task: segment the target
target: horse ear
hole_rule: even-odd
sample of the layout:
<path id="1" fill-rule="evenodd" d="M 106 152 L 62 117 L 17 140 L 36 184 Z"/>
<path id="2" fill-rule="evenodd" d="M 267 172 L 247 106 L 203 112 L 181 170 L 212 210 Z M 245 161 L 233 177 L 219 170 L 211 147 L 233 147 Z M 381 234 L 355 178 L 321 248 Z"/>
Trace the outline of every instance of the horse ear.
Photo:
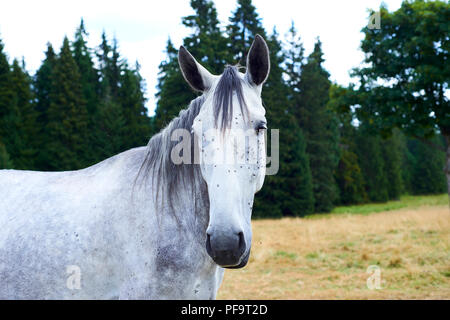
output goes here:
<path id="1" fill-rule="evenodd" d="M 183 76 L 188 83 L 194 90 L 203 92 L 211 87 L 214 77 L 212 74 L 196 61 L 192 55 L 190 54 L 188 50 L 181 46 L 179 50 L 178 56 L 178 60 Z"/>
<path id="2" fill-rule="evenodd" d="M 247 70 L 246 75 L 250 82 L 256 85 L 259 85 L 265 82 L 269 74 L 270 68 L 270 61 L 269 50 L 267 45 L 264 39 L 258 34 L 257 34 L 253 42 L 248 54 L 247 59 Z"/>

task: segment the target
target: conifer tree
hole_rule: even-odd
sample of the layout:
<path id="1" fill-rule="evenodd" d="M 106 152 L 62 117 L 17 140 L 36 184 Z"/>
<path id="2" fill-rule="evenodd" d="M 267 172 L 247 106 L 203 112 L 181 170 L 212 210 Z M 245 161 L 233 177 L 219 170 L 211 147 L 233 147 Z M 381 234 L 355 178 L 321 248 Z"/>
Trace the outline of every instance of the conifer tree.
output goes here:
<path id="1" fill-rule="evenodd" d="M 282 67 L 285 58 L 275 28 L 272 33 L 268 38 L 268 44 L 270 52 L 271 64 L 271 68 L 269 77 L 263 89 L 263 101 L 266 106 L 266 115 L 270 129 L 280 129 L 279 145 L 280 151 L 280 169 L 276 176 L 268 176 L 266 181 L 267 185 L 266 191 L 279 189 L 280 195 L 277 202 L 280 206 L 283 216 L 290 215 L 303 216 L 314 212 L 314 198 L 312 186 L 312 179 L 309 162 L 306 152 L 307 143 L 305 140 L 304 135 L 290 111 L 291 103 L 289 96 L 290 89 L 283 81 L 283 71 Z M 266 206 L 269 201 L 265 199 Z"/>
<path id="2" fill-rule="evenodd" d="M 256 34 L 259 34 L 267 40 L 266 33 L 262 25 L 261 21 L 251 0 L 237 0 L 238 5 L 229 20 L 229 24 L 227 27 L 227 32 L 229 39 L 229 49 L 232 53 L 235 61 L 239 62 L 239 64 L 245 66 L 246 64 L 247 53 Z"/>
<path id="3" fill-rule="evenodd" d="M 41 127 L 45 127 L 48 121 L 47 113 L 48 107 L 50 103 L 50 92 L 52 87 L 51 80 L 52 74 L 56 59 L 56 55 L 52 46 L 49 42 L 47 45 L 47 49 L 45 53 L 45 58 L 40 67 L 37 71 L 34 80 L 33 87 L 35 91 L 36 101 L 36 109 L 38 113 L 38 120 L 41 125 Z"/>
<path id="4" fill-rule="evenodd" d="M 300 80 L 298 86 L 298 97 L 297 102 L 293 109 L 293 113 L 305 135 L 307 145 L 306 150 L 309 160 L 312 177 L 316 212 L 329 212 L 333 207 L 333 203 L 337 196 L 337 189 L 334 177 L 334 172 L 339 160 L 338 135 L 337 120 L 336 116 L 328 109 L 330 81 L 328 72 L 322 66 L 323 61 L 323 56 L 320 39 L 315 44 L 313 52 L 308 57 L 306 63 L 302 66 Z"/>
<path id="5" fill-rule="evenodd" d="M 85 39 L 88 35 L 84 25 L 84 21 L 82 18 L 80 24 L 75 33 L 75 38 L 72 44 L 73 52 L 73 56 L 78 68 L 80 74 L 83 97 L 86 102 L 86 105 L 89 115 L 95 114 L 98 103 L 97 95 L 98 87 L 98 75 L 97 71 L 94 67 L 91 50 L 87 46 L 87 40 Z"/>
<path id="6" fill-rule="evenodd" d="M 96 51 L 96 55 L 98 63 L 98 73 L 99 77 L 98 90 L 98 104 L 97 111 L 93 116 L 96 129 L 92 130 L 93 140 L 93 145 L 98 161 L 109 157 L 125 150 L 125 143 L 123 137 L 123 133 L 125 130 L 125 122 L 122 105 L 120 103 L 118 97 L 118 89 L 119 75 L 117 75 L 118 66 L 113 65 L 118 62 L 117 42 L 115 40 L 115 54 L 109 43 L 105 32 L 103 32 L 101 38 L 101 43 Z"/>
<path id="7" fill-rule="evenodd" d="M 143 80 L 139 72 L 140 68 L 139 64 L 137 61 L 135 68 L 131 70 L 125 63 L 120 81 L 121 85 L 119 89 L 119 101 L 122 106 L 122 112 L 126 129 L 123 133 L 122 138 L 124 142 L 124 149 L 128 149 L 144 145 L 147 143 L 150 137 L 150 123 L 145 104 L 146 100 L 144 94 Z"/>
<path id="8" fill-rule="evenodd" d="M 178 56 L 178 51 L 174 47 L 169 37 L 167 43 L 166 50 L 167 58 L 159 66 L 159 74 L 157 88 L 157 105 L 154 118 L 154 131 L 159 131 L 169 123 L 174 117 L 178 115 L 179 111 L 187 107 L 189 102 L 196 97 L 196 94 L 191 90 L 182 77 L 181 71 L 179 68 L 177 54 Z"/>
<path id="9" fill-rule="evenodd" d="M 77 66 L 72 54 L 67 37 L 65 37 L 63 43 L 60 53 L 56 61 L 52 75 L 52 89 L 50 93 L 50 103 L 48 111 L 48 137 L 46 146 L 48 157 L 48 168 L 51 170 L 71 170 L 83 168 L 88 164 L 89 158 L 86 153 L 88 141 L 88 126 L 86 102 L 83 97 L 82 92 L 81 77 Z"/>
<path id="10" fill-rule="evenodd" d="M 33 81 L 33 89 L 35 97 L 35 104 L 37 127 L 37 131 L 35 139 L 35 144 L 37 149 L 37 153 L 35 163 L 35 168 L 38 170 L 48 170 L 48 157 L 46 143 L 47 145 L 49 136 L 48 131 L 48 109 L 50 105 L 50 95 L 53 87 L 52 84 L 52 77 L 57 57 L 52 46 L 49 42 L 45 54 L 45 58 L 35 75 Z"/>
<path id="11" fill-rule="evenodd" d="M 196 14 L 182 18 L 182 23 L 193 32 L 183 40 L 183 44 L 195 57 L 199 61 L 211 72 L 215 74 L 221 74 L 226 63 L 233 62 L 226 46 L 226 39 L 220 29 L 216 10 L 212 1 L 206 0 L 191 0 L 191 6 Z M 166 48 L 167 59 L 160 64 L 159 69 L 160 69 L 157 87 L 158 91 L 156 95 L 158 101 L 154 121 L 156 131 L 158 131 L 170 122 L 174 117 L 178 115 L 179 111 L 187 107 L 190 101 L 194 99 L 196 95 L 187 84 L 183 78 L 178 65 L 178 52 L 169 37 Z"/>
<path id="12" fill-rule="evenodd" d="M 18 139 L 14 144 L 14 148 L 16 151 L 14 162 L 17 169 L 34 169 L 37 148 L 35 139 L 37 135 L 37 127 L 36 120 L 37 114 L 34 108 L 33 102 L 34 98 L 31 89 L 31 78 L 25 70 L 25 65 L 23 61 L 21 66 L 18 61 L 19 60 L 14 59 L 11 72 L 11 85 L 14 92 L 14 103 L 17 109 L 17 124 L 15 128 Z"/>
<path id="13" fill-rule="evenodd" d="M 182 18 L 182 24 L 191 29 L 192 33 L 183 40 L 183 44 L 198 61 L 202 61 L 202 65 L 214 74 L 222 74 L 225 64 L 233 62 L 232 57 L 227 49 L 228 39 L 225 38 L 220 28 L 217 12 L 213 2 L 208 0 L 191 0 L 191 6 L 196 13 Z"/>
<path id="14" fill-rule="evenodd" d="M 11 149 L 15 148 L 14 143 L 18 140 L 17 133 L 17 127 L 19 122 L 17 106 L 14 102 L 15 94 L 11 84 L 12 82 L 12 77 L 11 68 L 5 52 L 3 43 L 0 38 L 0 138 L 4 145 L 5 151 L 3 152 L 5 159 L 8 152 L 11 157 L 11 153 L 16 151 Z"/>
<path id="15" fill-rule="evenodd" d="M 290 98 L 292 100 L 291 107 L 295 109 L 290 111 L 292 112 L 296 109 L 294 108 L 298 103 L 300 78 L 302 67 L 304 63 L 304 49 L 302 41 L 299 35 L 293 21 L 289 30 L 285 37 L 286 41 L 286 46 L 284 52 L 285 58 L 285 62 L 284 71 L 287 78 L 286 82 L 288 86 L 292 91 Z"/>
<path id="16" fill-rule="evenodd" d="M 22 169 L 33 168 L 34 160 L 34 149 L 31 144 L 35 131 L 35 113 L 32 105 L 31 80 L 28 74 L 24 70 L 24 62 L 21 66 L 15 58 L 11 67 L 3 50 L 3 44 L 0 40 L 0 139 L 5 150 L 2 151 L 5 165 L 7 163 L 11 166 L 13 160 L 16 169 Z"/>

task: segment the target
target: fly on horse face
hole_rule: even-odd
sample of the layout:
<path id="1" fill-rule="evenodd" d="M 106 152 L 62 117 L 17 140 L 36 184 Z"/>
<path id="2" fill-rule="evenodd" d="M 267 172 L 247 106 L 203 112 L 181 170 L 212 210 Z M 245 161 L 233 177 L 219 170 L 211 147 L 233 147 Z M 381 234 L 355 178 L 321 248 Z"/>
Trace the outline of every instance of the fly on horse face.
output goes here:
<path id="1" fill-rule="evenodd" d="M 180 47 L 178 59 L 183 76 L 192 88 L 202 93 L 160 132 L 151 138 L 147 146 L 129 150 L 82 170 L 62 172 L 42 172 L 7 170 L 0 170 L 0 299 L 214 299 L 222 280 L 225 268 L 240 268 L 245 266 L 249 259 L 252 238 L 251 217 L 254 195 L 263 185 L 266 166 L 264 135 L 266 120 L 261 98 L 262 86 L 269 74 L 269 51 L 262 37 L 257 35 L 248 53 L 246 73 L 241 73 L 236 66 L 226 66 L 222 75 L 213 75 L 200 65 L 184 47 Z"/>

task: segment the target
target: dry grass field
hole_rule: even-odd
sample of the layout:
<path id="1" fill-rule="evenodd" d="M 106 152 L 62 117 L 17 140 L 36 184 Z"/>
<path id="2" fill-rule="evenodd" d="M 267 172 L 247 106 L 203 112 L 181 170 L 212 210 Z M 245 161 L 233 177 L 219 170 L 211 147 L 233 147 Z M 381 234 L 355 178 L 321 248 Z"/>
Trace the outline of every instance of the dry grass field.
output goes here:
<path id="1" fill-rule="evenodd" d="M 338 208 L 331 214 L 301 218 L 287 218 L 276 220 L 253 220 L 253 241 L 251 257 L 248 265 L 244 269 L 226 271 L 224 280 L 218 294 L 218 299 L 450 299 L 450 213 L 447 195 L 425 197 L 406 197 L 399 201 L 386 204 L 345 207 Z M 370 265 L 378 266 L 381 273 L 381 288 L 369 290 L 367 286 L 367 280 L 371 275 L 367 270 Z"/>

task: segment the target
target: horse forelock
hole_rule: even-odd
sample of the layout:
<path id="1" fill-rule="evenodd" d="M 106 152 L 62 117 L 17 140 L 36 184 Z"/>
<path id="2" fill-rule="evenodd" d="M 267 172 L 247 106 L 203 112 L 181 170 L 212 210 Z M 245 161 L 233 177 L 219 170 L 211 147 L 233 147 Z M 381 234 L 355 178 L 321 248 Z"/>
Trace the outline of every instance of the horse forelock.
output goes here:
<path id="1" fill-rule="evenodd" d="M 238 66 L 232 66 L 228 65 L 225 69 L 215 89 L 213 102 L 214 106 L 215 126 L 223 131 L 231 126 L 231 123 L 233 115 L 233 96 L 235 92 L 239 104 L 242 116 L 245 122 L 246 115 L 248 119 L 248 111 L 243 92 L 242 80 L 239 75 Z"/>

